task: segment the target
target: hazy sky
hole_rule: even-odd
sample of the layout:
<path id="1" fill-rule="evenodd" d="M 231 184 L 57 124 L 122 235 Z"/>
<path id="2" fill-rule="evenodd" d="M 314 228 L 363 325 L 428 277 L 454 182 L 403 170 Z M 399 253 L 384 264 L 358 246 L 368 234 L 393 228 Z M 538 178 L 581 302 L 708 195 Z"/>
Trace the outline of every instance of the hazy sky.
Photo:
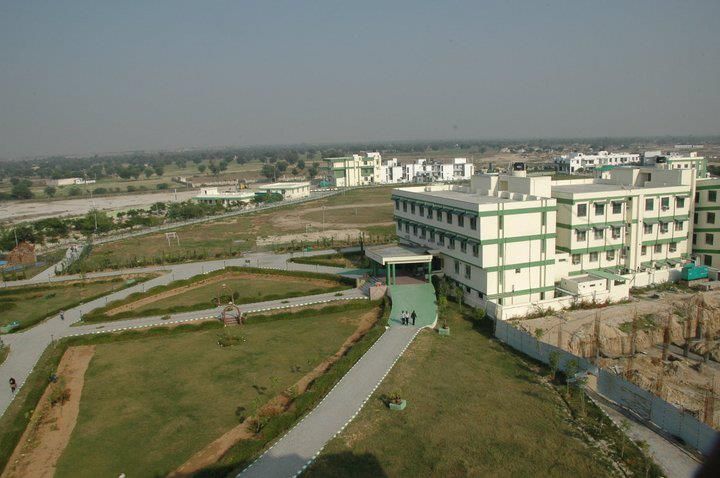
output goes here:
<path id="1" fill-rule="evenodd" d="M 0 156 L 55 153 L 63 154 L 180 147 L 406 139 L 546 137 L 720 133 L 720 1 L 509 1 L 301 1 L 61 0 L 0 0 Z"/>

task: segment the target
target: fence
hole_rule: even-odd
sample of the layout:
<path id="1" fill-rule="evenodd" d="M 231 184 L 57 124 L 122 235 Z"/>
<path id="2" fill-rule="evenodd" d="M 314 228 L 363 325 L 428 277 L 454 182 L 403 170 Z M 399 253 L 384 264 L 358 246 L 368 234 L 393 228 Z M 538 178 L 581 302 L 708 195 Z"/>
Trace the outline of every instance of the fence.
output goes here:
<path id="1" fill-rule="evenodd" d="M 551 352 L 557 352 L 559 359 L 559 369 L 563 371 L 570 360 L 576 360 L 580 370 L 584 370 L 597 376 L 597 392 L 635 414 L 642 419 L 651 422 L 660 429 L 707 455 L 711 452 L 718 433 L 709 426 L 650 392 L 645 390 L 617 375 L 597 367 L 586 359 L 549 344 L 540 341 L 529 334 L 514 327 L 508 322 L 495 320 L 495 337 L 502 342 L 536 360 L 548 364 Z"/>

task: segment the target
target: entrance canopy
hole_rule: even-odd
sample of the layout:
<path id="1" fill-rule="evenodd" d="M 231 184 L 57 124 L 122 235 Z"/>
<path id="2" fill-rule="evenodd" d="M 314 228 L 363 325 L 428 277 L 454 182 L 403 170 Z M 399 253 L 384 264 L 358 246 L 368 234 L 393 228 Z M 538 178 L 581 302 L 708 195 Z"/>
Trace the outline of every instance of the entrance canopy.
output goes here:
<path id="1" fill-rule="evenodd" d="M 383 266 L 390 264 L 413 264 L 428 263 L 432 261 L 433 256 L 424 249 L 411 247 L 402 245 L 395 245 L 391 246 L 381 246 L 366 248 L 365 254 L 370 259 Z"/>
<path id="2" fill-rule="evenodd" d="M 407 265 L 416 267 L 410 267 L 414 272 L 415 277 L 422 277 L 421 280 L 430 281 L 430 272 L 433 256 L 424 249 L 401 245 L 394 245 L 390 246 L 378 246 L 366 248 L 365 255 L 373 262 L 373 276 L 377 271 L 376 264 L 385 268 L 387 285 L 392 285 L 397 283 L 397 266 L 403 266 Z"/>

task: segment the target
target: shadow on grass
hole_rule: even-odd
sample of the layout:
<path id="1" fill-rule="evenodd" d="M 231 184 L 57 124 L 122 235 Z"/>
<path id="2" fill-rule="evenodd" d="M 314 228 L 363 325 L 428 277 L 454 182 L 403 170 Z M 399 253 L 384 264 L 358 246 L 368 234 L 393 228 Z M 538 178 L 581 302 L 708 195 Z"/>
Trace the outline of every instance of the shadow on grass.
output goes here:
<path id="1" fill-rule="evenodd" d="M 314 477 L 365 477 L 382 478 L 388 476 L 375 456 L 369 453 L 356 454 L 351 452 L 344 452 L 335 454 L 321 455 L 313 464 L 310 469 L 310 475 Z"/>

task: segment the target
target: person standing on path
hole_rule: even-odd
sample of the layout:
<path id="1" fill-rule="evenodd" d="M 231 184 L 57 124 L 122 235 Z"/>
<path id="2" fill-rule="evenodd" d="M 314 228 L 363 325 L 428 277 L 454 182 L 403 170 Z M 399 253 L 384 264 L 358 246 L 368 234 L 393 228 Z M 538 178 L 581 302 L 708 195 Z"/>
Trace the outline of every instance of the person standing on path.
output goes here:
<path id="1" fill-rule="evenodd" d="M 60 312 L 60 316 L 61 320 L 65 321 L 64 320 L 64 312 L 62 309 Z"/>
<path id="2" fill-rule="evenodd" d="M 17 386 L 16 380 L 12 377 L 9 380 L 9 384 L 11 389 L 11 393 L 14 394 L 16 390 Z"/>
<path id="3" fill-rule="evenodd" d="M 416 312 L 413 309 L 411 316 L 412 321 L 412 325 L 415 325 L 416 320 L 417 316 Z"/>

